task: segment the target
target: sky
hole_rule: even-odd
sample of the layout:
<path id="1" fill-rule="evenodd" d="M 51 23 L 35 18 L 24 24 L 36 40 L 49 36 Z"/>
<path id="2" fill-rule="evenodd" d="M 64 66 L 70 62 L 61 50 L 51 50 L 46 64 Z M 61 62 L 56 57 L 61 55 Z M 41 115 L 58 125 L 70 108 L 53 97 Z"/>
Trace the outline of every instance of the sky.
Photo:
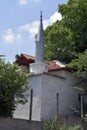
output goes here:
<path id="1" fill-rule="evenodd" d="M 35 35 L 38 31 L 40 12 L 41 10 L 43 13 L 43 25 L 45 30 L 47 27 L 47 26 L 51 25 L 57 20 L 61 20 L 62 17 L 60 13 L 58 13 L 58 4 L 68 3 L 67 2 L 67 0 L 1 0 L 0 3 L 0 55 L 5 55 L 4 58 L 7 61 L 11 62 L 11 63 L 15 61 L 15 55 L 18 54 L 20 55 L 21 53 L 30 55 L 35 56 Z"/>

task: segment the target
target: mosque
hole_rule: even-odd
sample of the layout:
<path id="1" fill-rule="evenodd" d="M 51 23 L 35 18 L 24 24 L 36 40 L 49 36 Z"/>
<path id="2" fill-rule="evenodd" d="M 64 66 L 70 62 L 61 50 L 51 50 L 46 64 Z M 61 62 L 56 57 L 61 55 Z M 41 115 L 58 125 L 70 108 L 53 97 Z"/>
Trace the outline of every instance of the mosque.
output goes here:
<path id="1" fill-rule="evenodd" d="M 73 74 L 73 73 L 75 70 L 75 69 L 67 67 L 66 65 L 61 62 L 56 60 L 45 63 L 44 60 L 44 47 L 45 43 L 44 38 L 43 25 L 42 14 L 41 12 L 39 28 L 37 35 L 35 39 L 36 44 L 36 48 L 35 57 L 25 54 L 21 54 L 16 56 L 16 62 L 20 67 L 21 71 L 25 72 L 30 74 L 29 79 L 29 83 L 33 91 L 32 108 L 32 114 L 31 119 L 33 120 L 40 121 L 54 118 L 61 115 L 66 116 L 71 116 L 75 113 L 72 110 L 72 108 L 78 108 L 80 102 L 79 98 L 80 92 L 76 91 L 73 87 L 78 81 L 78 80 Z M 30 89 L 27 93 L 27 97 L 28 101 L 25 105 L 19 105 L 14 113 L 14 117 L 16 118 L 29 119 L 30 111 Z"/>

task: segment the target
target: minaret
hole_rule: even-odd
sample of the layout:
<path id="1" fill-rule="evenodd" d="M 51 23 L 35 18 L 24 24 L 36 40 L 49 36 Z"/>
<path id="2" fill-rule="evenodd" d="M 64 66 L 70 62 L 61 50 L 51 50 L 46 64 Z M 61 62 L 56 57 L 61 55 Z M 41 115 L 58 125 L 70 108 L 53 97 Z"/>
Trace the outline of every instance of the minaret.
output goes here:
<path id="1" fill-rule="evenodd" d="M 35 43 L 36 41 L 36 51 L 35 58 L 35 62 L 44 62 L 44 38 L 43 25 L 42 17 L 42 13 L 41 11 L 40 17 L 40 21 L 38 33 L 36 36 Z"/>
<path id="2" fill-rule="evenodd" d="M 42 15 L 42 11 L 40 15 L 40 20 L 39 29 L 37 34 L 35 38 L 36 46 L 35 61 L 35 63 L 30 64 L 30 73 L 35 73 L 36 74 L 46 72 L 48 72 L 48 65 L 44 63 L 44 43 L 45 45 L 44 41 L 44 37 L 43 26 Z"/>

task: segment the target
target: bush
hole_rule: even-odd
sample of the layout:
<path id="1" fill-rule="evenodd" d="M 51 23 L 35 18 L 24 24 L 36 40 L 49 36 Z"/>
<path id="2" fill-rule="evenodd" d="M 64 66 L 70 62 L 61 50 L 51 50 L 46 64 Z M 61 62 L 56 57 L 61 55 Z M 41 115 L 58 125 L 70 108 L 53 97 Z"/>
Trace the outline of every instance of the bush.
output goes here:
<path id="1" fill-rule="evenodd" d="M 28 78 L 26 74 L 22 73 L 19 73 L 18 71 L 19 67 L 17 65 L 8 63 L 1 59 L 0 60 L 0 117 L 12 117 L 13 115 L 13 113 L 17 106 L 17 104 L 21 103 L 22 104 L 26 103 L 27 99 L 26 98 L 25 93 L 29 88 L 28 82 L 27 79 Z"/>
<path id="2" fill-rule="evenodd" d="M 72 126 L 67 125 L 67 123 L 62 124 L 64 125 L 57 124 L 59 123 L 55 120 L 49 120 L 51 121 L 46 121 L 44 124 L 44 130 L 83 130 L 83 129 L 80 125 L 76 125 Z"/>

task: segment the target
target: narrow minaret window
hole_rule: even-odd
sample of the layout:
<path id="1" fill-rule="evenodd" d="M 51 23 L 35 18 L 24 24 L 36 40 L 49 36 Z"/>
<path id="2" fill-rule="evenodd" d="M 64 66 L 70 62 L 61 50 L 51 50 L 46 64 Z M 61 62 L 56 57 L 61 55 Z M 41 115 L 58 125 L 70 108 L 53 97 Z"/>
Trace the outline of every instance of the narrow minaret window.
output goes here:
<path id="1" fill-rule="evenodd" d="M 36 44 L 36 49 L 35 62 L 44 62 L 44 37 L 43 24 L 42 15 L 42 11 L 40 14 L 40 22 L 38 32 L 35 38 Z"/>

